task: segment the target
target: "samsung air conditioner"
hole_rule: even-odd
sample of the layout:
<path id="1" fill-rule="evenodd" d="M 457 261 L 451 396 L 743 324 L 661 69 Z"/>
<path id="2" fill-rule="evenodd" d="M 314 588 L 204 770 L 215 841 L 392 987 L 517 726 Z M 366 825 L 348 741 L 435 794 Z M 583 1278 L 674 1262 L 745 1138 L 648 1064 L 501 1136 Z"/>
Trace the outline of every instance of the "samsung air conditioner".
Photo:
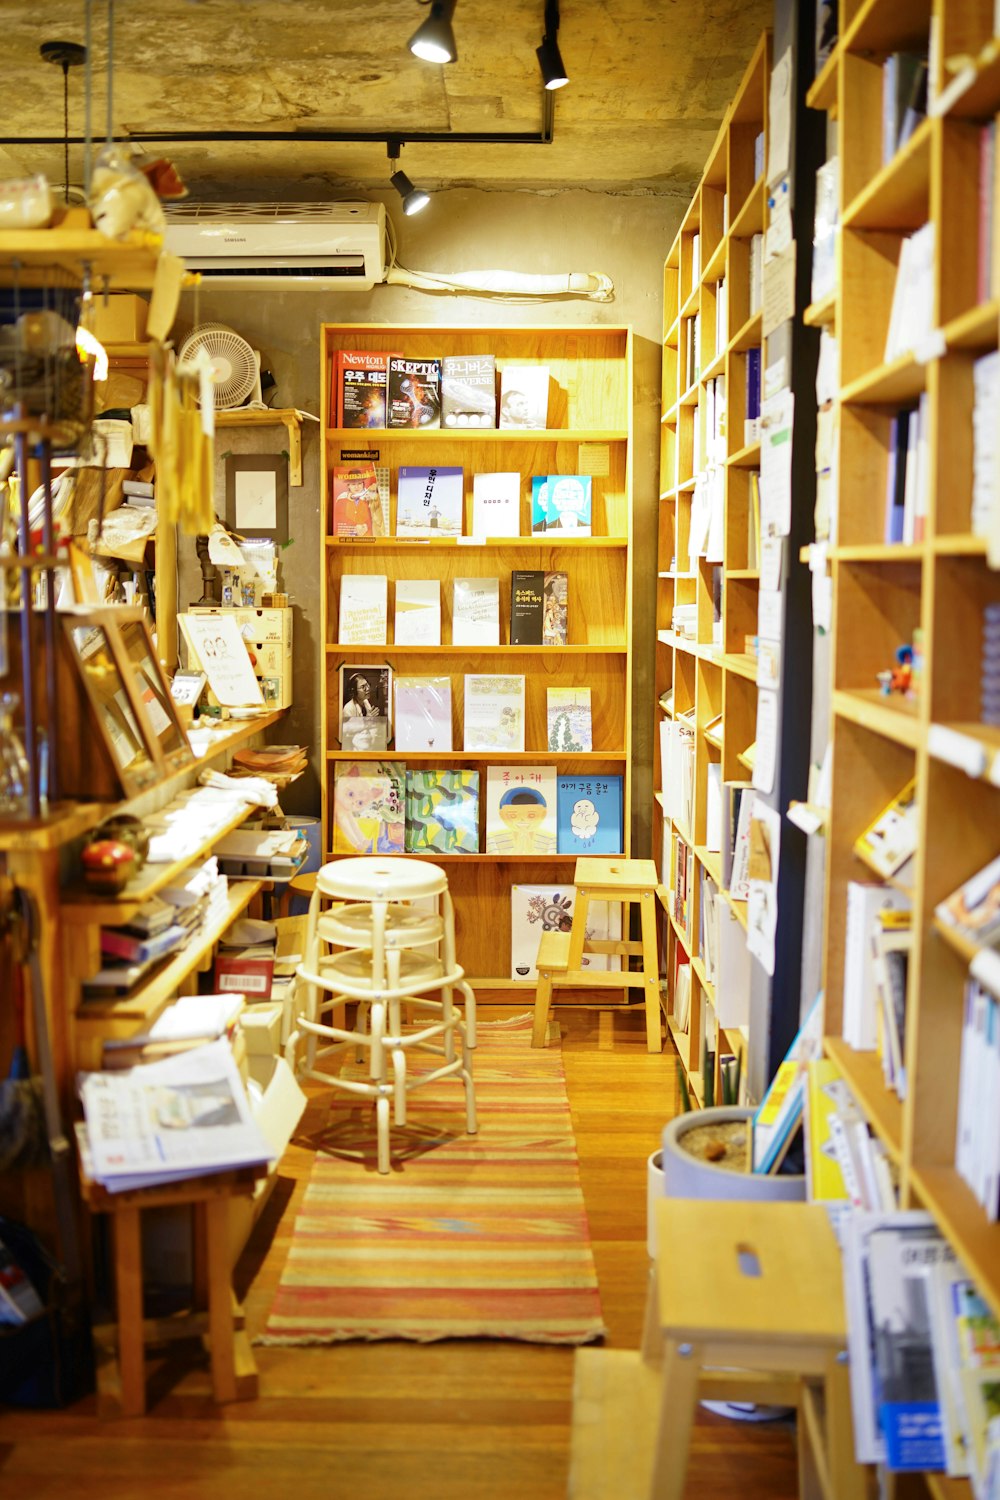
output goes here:
<path id="1" fill-rule="evenodd" d="M 367 291 L 386 278 L 385 208 L 381 203 L 334 202 L 326 203 L 225 204 L 176 204 L 168 210 L 164 248 L 182 257 L 189 271 L 198 272 L 212 284 L 261 288 L 314 288 Z"/>

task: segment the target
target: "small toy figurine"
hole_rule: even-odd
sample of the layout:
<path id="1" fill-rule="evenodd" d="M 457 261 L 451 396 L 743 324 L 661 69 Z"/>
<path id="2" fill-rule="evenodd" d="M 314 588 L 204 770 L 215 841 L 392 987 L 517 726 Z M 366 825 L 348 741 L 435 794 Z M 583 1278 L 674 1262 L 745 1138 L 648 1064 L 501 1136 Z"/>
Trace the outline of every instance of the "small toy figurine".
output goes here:
<path id="1" fill-rule="evenodd" d="M 882 694 L 888 696 L 893 692 L 898 691 L 908 697 L 912 695 L 913 661 L 913 648 L 909 643 L 898 647 L 895 654 L 896 664 L 892 670 L 879 672 L 877 676 Z"/>

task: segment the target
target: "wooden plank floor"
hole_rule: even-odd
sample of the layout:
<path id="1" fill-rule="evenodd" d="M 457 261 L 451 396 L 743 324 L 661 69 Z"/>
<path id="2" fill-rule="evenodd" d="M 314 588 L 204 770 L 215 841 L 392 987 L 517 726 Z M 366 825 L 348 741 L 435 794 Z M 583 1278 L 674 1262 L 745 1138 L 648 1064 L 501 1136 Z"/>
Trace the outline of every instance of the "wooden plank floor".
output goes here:
<path id="1" fill-rule="evenodd" d="M 168 1362 L 151 1363 L 150 1411 L 141 1419 L 101 1421 L 91 1397 L 60 1413 L 0 1411 L 0 1493 L 48 1500 L 91 1493 L 103 1500 L 221 1499 L 244 1494 L 273 1500 L 505 1500 L 563 1500 L 567 1485 L 573 1351 L 556 1347 L 456 1341 L 423 1346 L 388 1342 L 299 1349 L 257 1348 L 261 1392 L 257 1400 L 217 1409 L 210 1399 L 207 1362 L 196 1347 L 178 1345 Z M 566 1072 L 609 1346 L 625 1348 L 639 1345 L 647 1266 L 645 1243 L 646 1158 L 658 1147 L 660 1130 L 677 1106 L 673 1056 L 647 1054 L 641 1012 L 617 1016 L 560 1008 Z M 788 1423 L 747 1424 L 700 1413 L 693 1437 L 688 1494 L 701 1500 L 786 1500 L 797 1493 L 794 1431 Z M 238 1268 L 238 1292 L 245 1297 L 250 1336 L 262 1328 L 277 1283 L 312 1158 L 293 1145 L 282 1163 L 280 1180 Z"/>

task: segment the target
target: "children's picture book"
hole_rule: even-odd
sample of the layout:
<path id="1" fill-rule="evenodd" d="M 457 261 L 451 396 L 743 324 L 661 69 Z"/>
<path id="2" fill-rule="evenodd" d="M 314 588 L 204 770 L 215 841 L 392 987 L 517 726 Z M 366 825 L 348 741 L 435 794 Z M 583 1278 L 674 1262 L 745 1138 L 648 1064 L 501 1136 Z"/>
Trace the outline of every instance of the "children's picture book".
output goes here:
<path id="1" fill-rule="evenodd" d="M 340 724 L 341 749 L 357 754 L 387 749 L 391 732 L 391 709 L 392 669 L 383 663 L 378 665 L 343 663 L 339 670 Z"/>
<path id="2" fill-rule="evenodd" d="M 590 536 L 592 532 L 592 477 L 588 475 L 557 475 L 547 475 L 544 489 L 545 525 L 539 530 L 564 532 L 577 536 Z"/>
<path id="3" fill-rule="evenodd" d="M 385 428 L 386 422 L 388 353 L 380 351 L 353 351 L 339 350 L 335 357 L 332 393 L 331 425 L 337 428 Z"/>
<path id="4" fill-rule="evenodd" d="M 993 944 L 1000 935 L 1000 855 L 968 880 L 936 908 L 936 915 L 939 920 L 970 941 L 980 944 Z"/>
<path id="5" fill-rule="evenodd" d="M 395 586 L 394 642 L 398 645 L 441 645 L 441 633 L 440 581 L 436 579 L 399 579 Z"/>
<path id="6" fill-rule="evenodd" d="M 338 640 L 341 645 L 375 644 L 385 645 L 387 640 L 387 618 L 388 580 L 385 574 L 345 574 L 341 577 Z"/>
<path id="7" fill-rule="evenodd" d="M 333 824 L 333 854 L 405 853 L 405 765 L 397 762 L 338 762 L 335 774 Z"/>
<path id="8" fill-rule="evenodd" d="M 544 573 L 543 594 L 542 645 L 565 645 L 567 641 L 568 619 L 568 578 L 565 572 L 558 571 Z"/>
<path id="9" fill-rule="evenodd" d="M 515 570 L 511 572 L 510 644 L 525 645 L 542 645 L 544 606 L 544 572 L 540 570 Z"/>
<path id="10" fill-rule="evenodd" d="M 401 537 L 412 536 L 431 537 L 455 537 L 463 535 L 464 484 L 462 467 L 435 468 L 400 466 L 398 476 L 396 535 Z"/>
<path id="11" fill-rule="evenodd" d="M 547 425 L 549 385 L 549 367 L 541 365 L 507 365 L 502 369 L 500 381 L 500 405 L 499 428 L 518 428 L 545 429 Z"/>
<path id="12" fill-rule="evenodd" d="M 405 844 L 407 853 L 439 853 L 458 854 L 479 852 L 479 772 L 470 770 L 432 770 L 406 771 L 406 819 Z"/>
<path id="13" fill-rule="evenodd" d="M 547 741 L 549 750 L 570 753 L 588 752 L 592 750 L 591 687 L 549 687 L 547 691 L 546 701 L 547 723 Z"/>
<path id="14" fill-rule="evenodd" d="M 621 775 L 601 775 L 575 777 L 559 776 L 557 782 L 557 851 L 561 854 L 593 855 L 618 854 L 623 853 L 623 780 Z"/>
<path id="15" fill-rule="evenodd" d="M 367 459 L 354 462 L 335 464 L 332 471 L 332 491 L 333 501 L 332 534 L 336 536 L 382 536 L 386 534 L 387 509 L 383 504 L 383 497 L 376 465 Z"/>
<path id="16" fill-rule="evenodd" d="M 441 426 L 440 388 L 441 372 L 441 359 L 411 359 L 393 355 L 388 361 L 388 409 L 386 425 L 390 428 L 436 428 Z"/>
<path id="17" fill-rule="evenodd" d="M 445 356 L 441 363 L 441 412 L 442 426 L 446 428 L 495 428 L 497 424 L 495 357 L 491 354 Z"/>
<path id="18" fill-rule="evenodd" d="M 525 680 L 523 675 L 466 674 L 464 681 L 464 751 L 524 751 Z"/>
<path id="19" fill-rule="evenodd" d="M 397 674 L 395 678 L 395 707 L 394 724 L 395 748 L 397 752 L 412 751 L 450 751 L 452 747 L 452 706 L 451 685 L 449 677 L 405 676 Z"/>
<path id="20" fill-rule="evenodd" d="M 475 473 L 473 480 L 472 536 L 486 538 L 520 536 L 520 503 L 521 477 L 519 472 Z"/>
<path id="21" fill-rule="evenodd" d="M 549 518 L 547 501 L 548 481 L 548 476 L 534 475 L 531 481 L 531 528 L 532 534 L 540 534 L 547 531 Z"/>
<path id="22" fill-rule="evenodd" d="M 905 880 L 912 863 L 918 836 L 918 809 L 916 799 L 916 782 L 911 780 L 855 841 L 854 852 L 872 869 L 883 878 L 895 876 Z"/>
<path id="23" fill-rule="evenodd" d="M 536 959 L 539 941 L 544 931 L 570 932 L 576 891 L 573 885 L 516 885 L 511 886 L 511 979 L 537 983 Z M 594 902 L 588 907 L 587 939 L 593 941 L 621 940 L 621 907 L 618 903 Z M 581 967 L 603 972 L 620 969 L 621 961 L 618 956 L 584 953 Z"/>
<path id="24" fill-rule="evenodd" d="M 452 618 L 452 645 L 499 645 L 500 623 L 499 600 L 499 578 L 474 577 L 454 579 Z"/>
<path id="25" fill-rule="evenodd" d="M 544 766 L 502 767 L 490 766 L 487 771 L 486 820 L 486 853 L 533 855 L 555 853 L 557 846 L 557 801 L 555 768 Z"/>

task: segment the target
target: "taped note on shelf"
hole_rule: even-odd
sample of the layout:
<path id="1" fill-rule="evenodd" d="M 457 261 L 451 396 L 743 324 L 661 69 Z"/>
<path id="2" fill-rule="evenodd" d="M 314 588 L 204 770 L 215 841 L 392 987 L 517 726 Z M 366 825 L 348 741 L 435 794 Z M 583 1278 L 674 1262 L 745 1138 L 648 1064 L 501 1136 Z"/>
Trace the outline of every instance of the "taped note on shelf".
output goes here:
<path id="1" fill-rule="evenodd" d="M 780 591 L 769 591 L 761 587 L 758 597 L 758 636 L 774 642 L 781 643 L 783 630 L 783 597 Z"/>
<path id="2" fill-rule="evenodd" d="M 792 49 L 788 48 L 773 64 L 769 93 L 767 179 L 768 184 L 772 184 L 788 174 L 790 163 L 790 148 L 792 81 Z"/>
<path id="3" fill-rule="evenodd" d="M 945 335 L 942 329 L 938 328 L 930 331 L 916 346 L 913 351 L 917 362 L 921 365 L 925 365 L 935 359 L 941 358 L 945 355 L 947 348 Z"/>
<path id="4" fill-rule="evenodd" d="M 789 535 L 791 511 L 792 426 L 794 414 L 794 397 L 791 390 L 785 389 L 762 402 L 761 432 L 761 537 Z"/>
<path id="5" fill-rule="evenodd" d="M 765 338 L 782 324 L 795 316 L 796 245 L 792 241 L 783 251 L 763 265 L 762 331 Z"/>
<path id="6" fill-rule="evenodd" d="M 931 724 L 928 737 L 928 751 L 935 758 L 953 766 L 975 779 L 981 778 L 986 769 L 988 756 L 985 747 L 973 737 L 939 724 Z"/>
<path id="7" fill-rule="evenodd" d="M 756 750 L 753 774 L 753 786 L 758 791 L 769 793 L 773 790 L 777 745 L 778 721 L 778 700 L 776 692 L 765 689 L 758 691 L 756 730 Z"/>
<path id="8" fill-rule="evenodd" d="M 781 818 L 779 813 L 765 804 L 761 798 L 755 798 L 750 826 L 749 891 L 747 910 L 747 946 L 750 953 L 757 958 L 769 975 L 773 975 L 775 964 L 775 938 L 777 922 L 777 887 L 780 853 Z"/>
<path id="9" fill-rule="evenodd" d="M 776 689 L 780 684 L 781 660 L 781 645 L 773 640 L 760 639 L 758 643 L 757 666 L 757 682 L 759 687 Z"/>
<path id="10" fill-rule="evenodd" d="M 781 589 L 784 544 L 783 539 L 775 536 L 765 536 L 761 538 L 759 573 L 759 582 L 761 591 L 776 591 Z"/>

